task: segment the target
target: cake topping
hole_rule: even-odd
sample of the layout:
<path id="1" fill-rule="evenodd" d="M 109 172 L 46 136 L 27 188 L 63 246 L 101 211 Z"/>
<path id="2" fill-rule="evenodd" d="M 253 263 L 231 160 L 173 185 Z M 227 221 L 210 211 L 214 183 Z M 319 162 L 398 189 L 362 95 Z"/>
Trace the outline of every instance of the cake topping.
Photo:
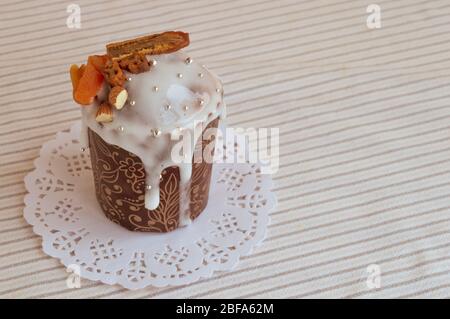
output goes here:
<path id="1" fill-rule="evenodd" d="M 77 87 L 79 83 L 79 81 L 84 71 L 85 65 L 81 65 L 79 68 L 77 65 L 73 64 L 70 68 L 70 75 L 72 84 L 73 92 L 73 97 L 75 100 L 75 92 Z"/>
<path id="2" fill-rule="evenodd" d="M 95 97 L 100 90 L 102 86 L 103 82 L 103 76 L 88 59 L 88 63 L 85 68 L 80 68 L 76 72 L 75 67 L 71 67 L 71 76 L 72 82 L 74 89 L 74 100 L 78 103 L 82 105 L 88 105 L 92 103 Z"/>
<path id="3" fill-rule="evenodd" d="M 70 69 L 70 73 L 73 89 L 73 98 L 78 104 L 85 105 L 90 105 L 103 88 L 105 80 L 109 86 L 110 90 L 105 101 L 102 101 L 96 113 L 96 120 L 98 117 L 98 122 L 105 123 L 112 121 L 112 112 L 111 107 L 107 109 L 106 104 L 113 106 L 119 111 L 123 108 L 128 98 L 128 93 L 124 86 L 127 81 L 131 81 L 131 77 L 127 77 L 125 73 L 138 74 L 147 72 L 157 63 L 155 59 L 148 60 L 146 55 L 154 55 L 165 54 L 177 51 L 189 44 L 189 34 L 182 32 L 170 31 L 164 33 L 146 36 L 130 40 L 108 44 L 107 47 L 107 54 L 89 56 L 87 65 L 79 67 L 73 64 Z M 153 86 L 153 91 L 157 92 L 159 88 L 158 86 Z M 192 59 L 187 58 L 186 63 L 192 63 Z M 134 105 L 136 101 L 132 100 L 129 105 Z M 183 75 L 179 73 L 179 79 Z"/>
<path id="4" fill-rule="evenodd" d="M 96 114 L 96 121 L 100 123 L 105 123 L 112 122 L 113 118 L 112 108 L 111 107 L 108 103 L 104 102 L 98 108 Z"/>
<path id="5" fill-rule="evenodd" d="M 118 62 L 117 61 L 113 61 L 110 57 L 108 57 L 104 66 L 103 71 L 104 76 L 110 86 L 123 86 L 126 80 L 127 80 Z"/>
<path id="6" fill-rule="evenodd" d="M 82 75 L 82 71 L 79 70 L 82 68 L 84 69 L 84 65 L 83 65 L 79 68 L 77 65 L 73 64 L 70 68 L 70 74 L 73 90 L 75 90 L 78 85 L 79 81 Z"/>
<path id="7" fill-rule="evenodd" d="M 150 64 L 147 59 L 145 54 L 143 53 L 135 52 L 130 55 L 118 60 L 118 62 L 121 68 L 122 69 L 134 74 L 138 74 L 144 72 L 146 72 L 150 70 Z"/>
<path id="8" fill-rule="evenodd" d="M 119 110 L 122 109 L 125 104 L 128 97 L 128 93 L 127 90 L 120 86 L 116 86 L 111 89 L 109 93 L 108 98 L 109 103 L 117 109 Z"/>
<path id="9" fill-rule="evenodd" d="M 137 52 L 138 53 L 146 55 L 155 55 L 171 53 L 179 50 L 189 45 L 189 37 L 188 33 L 180 32 L 171 31 L 158 34 L 150 35 L 130 40 L 108 44 L 106 47 L 107 49 L 107 54 L 113 58 L 119 60 L 132 55 Z"/>

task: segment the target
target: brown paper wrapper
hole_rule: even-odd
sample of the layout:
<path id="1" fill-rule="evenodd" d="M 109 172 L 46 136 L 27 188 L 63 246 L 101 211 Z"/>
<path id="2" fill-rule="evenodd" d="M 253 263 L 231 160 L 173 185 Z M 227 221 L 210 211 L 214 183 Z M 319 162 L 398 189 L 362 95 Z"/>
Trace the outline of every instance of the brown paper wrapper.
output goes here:
<path id="1" fill-rule="evenodd" d="M 179 168 L 174 166 L 164 169 L 160 183 L 160 205 L 154 210 L 145 209 L 145 172 L 143 164 L 139 157 L 115 145 L 107 143 L 97 134 L 89 129 L 89 142 L 92 166 L 94 176 L 96 196 L 102 210 L 110 220 L 132 231 L 153 232 L 169 232 L 179 227 L 180 207 L 180 193 L 179 189 L 180 181 Z M 193 163 L 191 182 L 188 192 L 190 201 L 189 206 L 191 219 L 195 219 L 203 211 L 207 204 L 212 170 L 212 164 L 203 160 L 201 163 Z M 214 136 L 203 138 L 203 133 L 196 145 L 196 151 L 202 150 L 202 155 L 206 145 L 213 142 Z M 217 128 L 218 122 L 218 117 L 206 127 L 204 132 L 210 128 Z"/>

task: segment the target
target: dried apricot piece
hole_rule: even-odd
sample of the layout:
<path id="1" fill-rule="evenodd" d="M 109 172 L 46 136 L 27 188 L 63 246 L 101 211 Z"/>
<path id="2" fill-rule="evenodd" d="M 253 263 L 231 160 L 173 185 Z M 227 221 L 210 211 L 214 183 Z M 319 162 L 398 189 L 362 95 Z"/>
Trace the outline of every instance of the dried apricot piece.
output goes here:
<path id="1" fill-rule="evenodd" d="M 106 46 L 108 55 L 115 59 L 122 59 L 131 55 L 136 52 L 146 55 L 154 55 L 170 53 L 177 51 L 189 45 L 189 35 L 190 34 L 178 31 L 169 31 L 164 33 L 145 36 L 129 40 L 109 44 Z"/>
<path id="2" fill-rule="evenodd" d="M 93 55 L 88 57 L 88 63 L 90 63 L 94 65 L 99 72 L 103 72 L 103 70 L 105 66 L 108 59 L 108 56 L 106 55 Z"/>
<path id="3" fill-rule="evenodd" d="M 72 64 L 70 68 L 70 76 L 72 84 L 73 90 L 75 90 L 78 84 L 80 79 L 79 70 L 80 69 L 76 64 Z"/>
<path id="4" fill-rule="evenodd" d="M 75 91 L 83 74 L 85 69 L 85 65 L 83 63 L 79 68 L 77 65 L 73 64 L 70 68 L 70 75 L 72 84 L 73 92 L 73 96 L 75 100 Z"/>
<path id="5" fill-rule="evenodd" d="M 84 64 L 82 64 L 79 69 L 79 71 L 78 69 L 79 74 L 80 79 L 84 73 L 86 65 Z"/>
<path id="6" fill-rule="evenodd" d="M 103 76 L 96 68 L 93 63 L 88 60 L 88 64 L 87 64 L 81 77 L 75 89 L 74 98 L 76 102 L 82 105 L 88 105 L 92 103 L 99 90 L 100 90 L 103 83 Z"/>

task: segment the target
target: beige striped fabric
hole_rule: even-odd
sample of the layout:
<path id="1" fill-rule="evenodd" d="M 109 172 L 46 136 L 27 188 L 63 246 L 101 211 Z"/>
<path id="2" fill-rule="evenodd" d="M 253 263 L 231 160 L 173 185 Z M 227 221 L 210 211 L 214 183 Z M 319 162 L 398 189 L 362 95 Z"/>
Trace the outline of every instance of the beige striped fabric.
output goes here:
<path id="1" fill-rule="evenodd" d="M 0 166 L 0 297 L 13 298 L 260 298 L 441 298 L 450 297 L 450 110 L 450 4 L 448 0 L 150 0 L 145 1 L 99 0 L 73 0 L 81 9 L 81 29 L 69 29 L 66 24 L 68 1 L 55 0 L 45 1 L 3 0 L 0 15 Z M 24 176 L 31 171 L 41 145 L 80 118 L 79 108 L 72 102 L 68 68 L 71 63 L 82 63 L 89 54 L 103 52 L 105 42 L 173 29 L 190 32 L 192 44 L 186 49 L 195 59 L 202 61 L 223 78 L 230 125 L 236 127 L 278 127 L 280 131 L 280 169 L 274 176 L 279 204 L 274 212 L 266 241 L 249 256 L 243 259 L 235 271 L 217 274 L 212 278 L 181 287 L 153 288 L 129 291 L 120 287 L 82 280 L 80 289 L 66 288 L 67 273 L 61 263 L 41 252 L 41 240 L 23 218 Z M 381 10 L 381 28 L 369 29 L 366 23 L 369 4 L 377 4 Z"/>

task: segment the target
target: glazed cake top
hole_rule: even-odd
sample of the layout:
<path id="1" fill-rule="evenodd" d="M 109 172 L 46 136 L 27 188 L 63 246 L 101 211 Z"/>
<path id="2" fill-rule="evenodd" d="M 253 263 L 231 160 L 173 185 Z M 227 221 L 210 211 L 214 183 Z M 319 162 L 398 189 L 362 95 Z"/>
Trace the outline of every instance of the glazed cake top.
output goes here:
<path id="1" fill-rule="evenodd" d="M 204 122 L 216 118 L 221 107 L 223 92 L 222 85 L 219 79 L 202 65 L 181 51 L 169 54 L 146 56 L 152 66 L 149 71 L 133 75 L 125 70 L 126 81 L 124 87 L 128 93 L 128 98 L 124 107 L 119 110 L 112 108 L 113 122 L 97 124 L 105 130 L 115 130 L 123 133 L 136 135 L 137 139 L 160 133 L 169 133 L 176 129 L 183 128 L 196 121 Z M 83 116 L 95 127 L 97 107 L 107 98 L 109 91 L 107 83 L 103 83 L 103 87 L 91 106 L 82 108 Z"/>
<path id="2" fill-rule="evenodd" d="M 192 159 L 194 147 L 204 128 L 218 117 L 225 119 L 225 108 L 222 85 L 219 79 L 202 65 L 184 53 L 179 51 L 179 46 L 185 46 L 190 42 L 187 34 L 180 32 L 169 32 L 158 35 L 154 35 L 106 46 L 113 55 L 90 56 L 86 67 L 71 66 L 71 75 L 74 91 L 74 99 L 80 104 L 85 105 L 82 109 L 82 118 L 83 128 L 80 140 L 83 148 L 87 148 L 89 144 L 87 130 L 92 129 L 106 142 L 120 147 L 138 156 L 142 161 L 146 174 L 145 208 L 152 210 L 159 206 L 159 184 L 162 171 L 167 167 L 178 166 L 180 174 L 180 197 L 188 188 L 192 171 Z M 190 141 L 191 147 L 183 150 L 183 157 L 173 157 L 174 149 L 181 139 Z M 190 214 L 180 211 L 180 218 Z M 137 47 L 140 51 L 135 52 L 129 49 Z M 156 52 L 159 54 L 145 54 L 149 52 Z"/>

